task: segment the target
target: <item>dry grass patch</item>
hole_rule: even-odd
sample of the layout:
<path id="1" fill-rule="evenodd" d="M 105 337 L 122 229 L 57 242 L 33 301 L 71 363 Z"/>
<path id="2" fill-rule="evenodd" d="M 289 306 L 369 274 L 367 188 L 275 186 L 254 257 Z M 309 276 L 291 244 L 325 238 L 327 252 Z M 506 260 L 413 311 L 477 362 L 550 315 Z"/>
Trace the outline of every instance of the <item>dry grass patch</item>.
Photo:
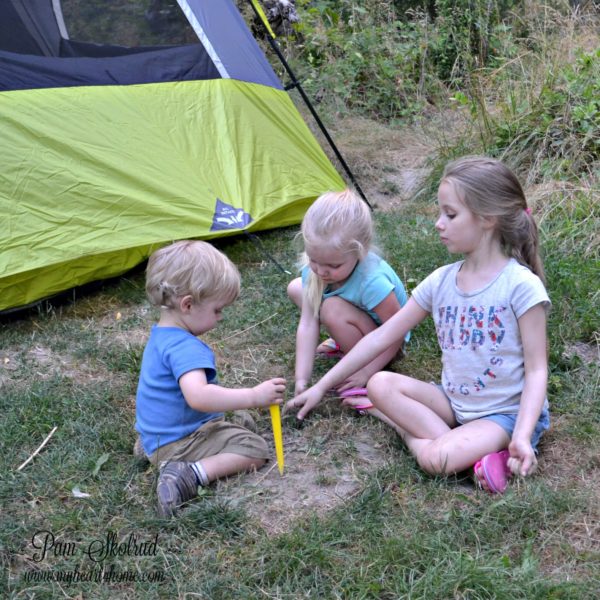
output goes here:
<path id="1" fill-rule="evenodd" d="M 544 439 L 539 471 L 536 477 L 541 478 L 551 491 L 567 493 L 574 503 L 574 509 L 566 512 L 562 522 L 553 524 L 553 528 L 549 529 L 550 521 L 541 528 L 540 566 L 542 571 L 555 578 L 573 580 L 579 576 L 589 574 L 591 565 L 598 561 L 600 554 L 600 506 L 597 501 L 600 496 L 600 448 L 596 441 L 586 442 L 564 435 L 564 427 L 568 419 L 564 417 L 555 419 L 553 428 Z"/>
<path id="2" fill-rule="evenodd" d="M 290 531 L 312 516 L 322 516 L 346 502 L 363 490 L 370 476 L 394 458 L 390 450 L 391 432 L 386 430 L 383 424 L 367 416 L 358 418 L 348 409 L 342 408 L 337 399 L 327 399 L 301 429 L 293 425 L 294 416 L 284 418 L 283 430 L 285 463 L 284 472 L 281 476 L 274 459 L 260 471 L 219 482 L 216 493 L 233 505 L 240 507 L 271 536 Z M 274 457 L 275 453 L 268 415 L 259 415 L 256 420 L 261 434 L 267 441 Z"/>
<path id="3" fill-rule="evenodd" d="M 415 125 L 401 127 L 391 127 L 387 124 L 359 117 L 345 117 L 336 122 L 331 128 L 332 136 L 339 147 L 343 149 L 343 155 L 372 206 L 379 211 L 388 212 L 397 209 L 414 195 L 429 173 L 429 169 L 426 162 L 436 146 L 435 130 Z M 335 162 L 332 152 L 328 153 Z"/>

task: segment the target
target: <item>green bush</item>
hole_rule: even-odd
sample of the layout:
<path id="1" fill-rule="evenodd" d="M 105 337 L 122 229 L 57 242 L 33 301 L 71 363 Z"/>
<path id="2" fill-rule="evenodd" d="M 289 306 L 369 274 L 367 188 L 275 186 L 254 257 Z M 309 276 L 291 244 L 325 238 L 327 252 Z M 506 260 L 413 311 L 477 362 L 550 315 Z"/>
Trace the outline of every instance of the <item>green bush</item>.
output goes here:
<path id="1" fill-rule="evenodd" d="M 469 73 L 474 69 L 488 65 L 495 66 L 501 61 L 507 59 L 507 48 L 512 46 L 506 43 L 511 41 L 511 25 L 507 21 L 510 9 L 516 4 L 511 0 L 504 0 L 493 2 L 483 2 L 471 0 L 460 0 L 456 1 L 438 0 L 435 4 L 435 32 L 431 44 L 431 68 L 442 81 L 450 83 L 459 83 L 469 77 Z"/>
<path id="2" fill-rule="evenodd" d="M 570 176 L 587 171 L 586 166 L 594 164 L 600 157 L 600 49 L 590 53 L 579 52 L 575 62 L 562 65 L 557 72 L 549 72 L 537 91 L 533 95 L 522 87 L 511 86 L 504 101 L 497 102 L 496 107 L 500 109 L 498 117 L 492 117 L 479 105 L 478 115 L 484 124 L 489 136 L 486 144 L 488 152 L 495 155 L 501 154 L 518 157 L 522 168 L 537 166 L 538 179 L 547 176 Z"/>
<path id="3" fill-rule="evenodd" d="M 287 42 L 287 49 L 305 87 L 312 97 L 324 99 L 340 112 L 353 111 L 376 119 L 395 119 L 417 114 L 428 104 L 436 104 L 446 99 L 448 86 L 463 83 L 473 68 L 489 64 L 494 65 L 515 51 L 510 26 L 506 21 L 513 0 L 483 2 L 470 0 L 425 2 L 368 0 L 360 4 L 348 0 L 298 0 L 298 9 L 302 21 L 296 26 L 299 39 Z"/>

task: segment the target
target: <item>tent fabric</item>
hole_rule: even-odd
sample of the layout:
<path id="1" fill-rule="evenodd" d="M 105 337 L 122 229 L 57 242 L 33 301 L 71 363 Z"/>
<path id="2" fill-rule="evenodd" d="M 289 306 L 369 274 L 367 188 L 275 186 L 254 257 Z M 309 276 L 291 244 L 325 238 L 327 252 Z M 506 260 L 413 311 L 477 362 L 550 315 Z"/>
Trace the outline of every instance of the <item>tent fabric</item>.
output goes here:
<path id="1" fill-rule="evenodd" d="M 201 44 L 187 46 L 133 53 L 120 56 L 106 56 L 95 58 L 82 57 L 76 58 L 43 57 L 23 55 L 7 52 L 0 52 L 0 91 L 73 86 L 108 85 L 128 85 L 142 83 L 181 81 L 219 78 L 220 75 Z"/>
<path id="2" fill-rule="evenodd" d="M 1 0 L 0 5 L 0 49 L 29 54 L 51 56 L 56 56 L 60 48 L 61 37 L 59 23 L 51 0 Z"/>
<path id="3" fill-rule="evenodd" d="M 143 52 L 165 50 L 165 46 L 143 46 L 129 47 L 105 44 L 90 43 L 67 39 L 62 39 L 60 47 L 60 56 L 64 58 L 73 58 L 80 57 L 97 58 L 121 56 Z"/>
<path id="4" fill-rule="evenodd" d="M 281 83 L 272 69 L 247 28 L 239 12 L 233 3 L 228 0 L 216 2 L 204 0 L 179 0 L 180 4 L 188 5 L 184 11 L 189 21 L 194 16 L 190 23 L 203 43 L 208 43 L 213 50 L 218 62 L 222 64 L 224 71 L 220 75 L 225 78 L 232 78 L 266 85 L 277 88 L 283 89 Z"/>
<path id="5" fill-rule="evenodd" d="M 204 44 L 135 51 L 79 46 L 76 51 L 95 53 L 99 56 L 60 58 L 0 51 L 0 80 L 14 87 L 0 91 L 0 162 L 0 311 L 24 305 L 91 281 L 120 275 L 146 259 L 153 250 L 176 239 L 210 238 L 297 224 L 312 201 L 325 190 L 344 188 L 344 184 L 281 85 L 265 85 L 265 73 L 274 73 L 257 47 L 244 40 L 257 56 L 236 61 L 221 57 L 228 74 L 247 69 L 237 77 L 223 78 Z M 207 16 L 199 9 L 194 16 L 210 36 L 212 53 L 243 24 L 240 16 L 227 22 L 228 11 L 207 9 Z M 203 0 L 202 7 L 217 5 L 233 7 L 228 0 Z"/>

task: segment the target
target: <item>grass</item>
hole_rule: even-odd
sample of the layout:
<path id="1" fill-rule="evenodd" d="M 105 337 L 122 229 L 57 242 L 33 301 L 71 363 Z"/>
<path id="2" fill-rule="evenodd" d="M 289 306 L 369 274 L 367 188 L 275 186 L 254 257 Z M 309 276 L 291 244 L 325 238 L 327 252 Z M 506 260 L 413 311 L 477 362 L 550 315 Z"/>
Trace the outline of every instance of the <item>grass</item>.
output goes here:
<path id="1" fill-rule="evenodd" d="M 554 430 L 543 443 L 539 476 L 513 486 L 502 499 L 475 492 L 469 480 L 432 478 L 423 474 L 390 431 L 370 419 L 355 420 L 340 409 L 325 402 L 301 431 L 284 422 L 287 449 L 299 448 L 298 454 L 288 453 L 288 469 L 297 470 L 314 489 L 330 490 L 338 484 L 329 467 L 340 470 L 358 458 L 361 435 L 381 445 L 383 459 L 358 470 L 359 488 L 327 511 L 288 512 L 276 534 L 255 518 L 278 499 L 238 479 L 209 489 L 175 521 L 158 520 L 152 507 L 157 474 L 132 457 L 136 375 L 145 337 L 153 315 L 143 296 L 143 276 L 141 272 L 75 302 L 2 324 L 2 403 L 0 492 L 4 508 L 0 523 L 4 597 L 65 597 L 224 598 L 591 598 L 600 593 L 598 534 L 599 445 L 598 364 L 552 354 Z M 223 242 L 223 250 L 239 265 L 244 281 L 242 297 L 229 309 L 223 324 L 209 335 L 219 357 L 222 380 L 229 385 L 249 385 L 282 372 L 291 381 L 293 374 L 293 337 L 297 316 L 284 294 L 288 278 L 246 238 Z M 380 246 L 411 288 L 435 266 L 449 259 L 436 240 L 428 204 L 415 204 L 396 214 L 377 214 Z M 562 283 L 549 276 L 549 287 L 560 322 L 551 322 L 551 338 L 559 337 L 563 347 L 588 341 L 586 323 L 595 319 L 592 304 L 583 302 L 569 329 L 561 327 L 569 299 L 560 295 Z M 437 378 L 439 368 L 433 328 L 428 322 L 416 330 L 409 354 L 400 369 L 423 378 Z M 95 563 L 88 554 L 91 546 L 102 548 L 111 532 L 122 545 L 132 533 L 140 543 L 158 539 L 155 556 L 111 555 Z M 295 268 L 294 227 L 260 235 L 267 250 L 284 268 Z M 131 583 L 34 581 L 32 573 L 51 573 L 62 578 L 73 572 L 109 577 L 117 572 L 164 580 Z M 22 471 L 15 471 L 54 426 L 59 427 L 45 449 Z M 587 246 L 583 241 L 569 253 L 575 273 L 586 263 Z M 41 550 L 39 531 L 51 532 L 56 542 L 42 561 L 34 561 Z M 259 429 L 271 440 L 268 414 L 255 413 Z M 552 253 L 547 263 L 550 275 L 556 267 Z M 74 487 L 87 494 L 88 498 L 74 498 Z M 293 456 L 305 457 L 306 464 L 294 464 Z"/>

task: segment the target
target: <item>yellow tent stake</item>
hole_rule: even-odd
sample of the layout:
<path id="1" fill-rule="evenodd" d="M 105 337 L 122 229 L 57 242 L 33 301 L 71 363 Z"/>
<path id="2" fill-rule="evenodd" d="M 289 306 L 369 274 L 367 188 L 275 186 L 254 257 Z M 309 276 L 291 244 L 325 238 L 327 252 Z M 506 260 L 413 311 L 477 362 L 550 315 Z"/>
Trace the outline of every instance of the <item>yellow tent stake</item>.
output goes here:
<path id="1" fill-rule="evenodd" d="M 283 442 L 282 436 L 281 421 L 280 409 L 279 405 L 271 405 L 269 408 L 271 417 L 275 447 L 278 466 L 280 475 L 283 475 L 284 465 Z"/>
<path id="2" fill-rule="evenodd" d="M 265 26 L 273 39 L 275 39 L 276 36 L 272 29 L 264 12 L 261 6 L 257 0 L 251 0 L 251 2 L 262 21 Z"/>

